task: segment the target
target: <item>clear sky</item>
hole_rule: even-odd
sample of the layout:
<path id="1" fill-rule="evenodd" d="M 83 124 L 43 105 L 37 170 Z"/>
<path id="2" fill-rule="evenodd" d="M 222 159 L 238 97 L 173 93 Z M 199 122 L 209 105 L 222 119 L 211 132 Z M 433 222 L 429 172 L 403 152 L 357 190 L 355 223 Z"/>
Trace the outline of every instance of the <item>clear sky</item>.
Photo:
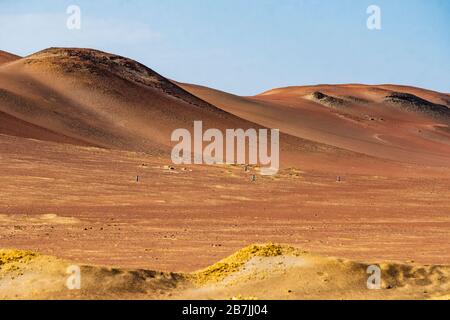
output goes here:
<path id="1" fill-rule="evenodd" d="M 450 1 L 446 0 L 146 0 L 27 0 L 0 0 L 0 49 L 22 55 L 26 55 L 51 46 L 90 47 L 126 56 L 137 60 L 165 76 L 178 81 L 200 84 L 243 95 L 252 95 L 276 87 L 325 83 L 360 83 L 375 84 L 384 83 L 407 84 L 450 93 Z M 66 9 L 73 3 L 81 8 L 81 30 L 68 30 Z M 381 8 L 381 30 L 369 30 L 366 25 L 368 6 L 373 4 Z"/>

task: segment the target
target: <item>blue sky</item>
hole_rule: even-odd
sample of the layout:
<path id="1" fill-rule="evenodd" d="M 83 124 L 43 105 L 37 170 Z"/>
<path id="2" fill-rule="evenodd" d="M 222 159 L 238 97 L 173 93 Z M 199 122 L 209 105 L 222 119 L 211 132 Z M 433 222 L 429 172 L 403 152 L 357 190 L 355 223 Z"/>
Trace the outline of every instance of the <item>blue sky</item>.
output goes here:
<path id="1" fill-rule="evenodd" d="M 365 83 L 369 84 L 390 83 L 412 85 L 450 93 L 450 1 L 446 0 L 216 0 L 36 0 L 0 0 L 0 49 L 22 55 L 26 55 L 50 46 L 90 47 L 126 56 L 138 60 L 165 76 L 180 81 L 200 84 L 243 95 L 252 95 L 276 87 L 325 83 Z M 66 8 L 73 3 L 81 8 L 81 30 L 68 30 Z M 367 30 L 367 7 L 373 4 L 381 8 L 381 30 Z"/>

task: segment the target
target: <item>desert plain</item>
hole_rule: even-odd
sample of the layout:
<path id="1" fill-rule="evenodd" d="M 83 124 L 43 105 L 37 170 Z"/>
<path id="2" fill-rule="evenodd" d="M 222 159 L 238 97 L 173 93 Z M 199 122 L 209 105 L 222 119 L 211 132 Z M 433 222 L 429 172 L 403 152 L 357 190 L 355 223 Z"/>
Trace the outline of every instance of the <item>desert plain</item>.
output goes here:
<path id="1" fill-rule="evenodd" d="M 26 57 L 0 52 L 0 298 L 11 299 L 355 299 L 449 299 L 450 289 L 450 95 L 419 88 L 395 85 L 319 85 L 273 89 L 252 97 L 243 97 L 209 88 L 168 79 L 136 61 L 91 49 L 50 48 Z M 177 128 L 190 128 L 197 119 L 210 128 L 276 128 L 280 130 L 280 171 L 274 176 L 261 176 L 259 165 L 174 165 L 171 160 L 171 132 Z M 81 265 L 82 285 L 80 291 L 66 288 L 66 268 L 71 265 Z M 369 290 L 366 285 L 368 265 L 381 267 L 382 285 L 380 290 Z"/>

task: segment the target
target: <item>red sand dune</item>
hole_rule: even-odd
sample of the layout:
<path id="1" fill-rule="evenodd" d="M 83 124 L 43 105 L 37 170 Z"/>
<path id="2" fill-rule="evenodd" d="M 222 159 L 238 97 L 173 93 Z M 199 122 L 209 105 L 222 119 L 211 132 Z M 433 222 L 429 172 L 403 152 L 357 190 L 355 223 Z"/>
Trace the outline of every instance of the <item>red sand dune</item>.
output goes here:
<path id="1" fill-rule="evenodd" d="M 20 56 L 15 55 L 4 51 L 0 50 L 0 65 L 3 64 L 14 61 L 20 59 Z"/>
<path id="2" fill-rule="evenodd" d="M 0 133 L 34 139 L 133 151 L 141 151 L 151 154 L 168 154 L 173 144 L 170 140 L 171 132 L 178 128 L 191 129 L 195 120 L 202 120 L 204 128 L 217 128 L 223 130 L 230 128 L 261 128 L 258 124 L 236 116 L 197 97 L 138 62 L 122 57 L 90 49 L 70 49 L 52 48 L 31 55 L 0 67 Z M 332 156 L 339 150 L 333 147 L 292 136 L 281 134 L 282 166 L 287 167 L 300 161 L 313 163 Z"/>
<path id="3" fill-rule="evenodd" d="M 366 85 L 323 85 L 274 89 L 253 97 L 243 97 L 200 86 L 188 84 L 180 84 L 180 86 L 197 96 L 223 109 L 240 117 L 268 127 L 277 128 L 290 135 L 385 159 L 429 165 L 447 166 L 450 162 L 450 112 L 448 95 L 417 88 L 391 85 L 372 86 Z"/>
<path id="4" fill-rule="evenodd" d="M 204 127 L 225 128 L 256 126 L 221 110 L 192 95 L 150 69 L 132 60 L 98 51 L 85 49 L 54 49 L 45 50 L 2 66 L 0 70 L 0 112 L 2 112 L 0 133 L 53 141 L 78 142 L 95 146 L 120 149 L 151 152 L 167 151 L 170 146 L 170 133 L 177 128 L 190 128 L 195 120 L 203 120 Z M 18 123 L 11 128 L 10 121 Z"/>
<path id="5" fill-rule="evenodd" d="M 378 160 L 377 166 L 387 164 L 376 158 L 434 166 L 447 166 L 450 161 L 450 143 L 448 95 L 418 88 L 388 85 L 373 86 L 352 84 L 346 85 L 325 85 L 274 89 L 253 97 L 242 97 L 200 86 L 176 83 L 167 79 L 138 62 L 122 57 L 90 49 L 50 48 L 23 58 L 4 53 L 11 61 L 0 66 L 0 133 L 42 140 L 167 155 L 171 148 L 170 133 L 177 128 L 192 128 L 194 120 L 202 120 L 205 128 L 212 127 L 221 129 L 258 127 L 279 128 L 281 132 L 281 166 L 288 167 L 301 163 L 304 168 L 338 167 L 347 170 L 362 170 Z M 336 160 L 337 154 L 346 159 L 345 167 Z"/>
<path id="6" fill-rule="evenodd" d="M 21 59 L 3 52 L 10 62 L 0 67 L 0 133 L 53 141 L 148 152 L 167 153 L 171 146 L 170 135 L 175 128 L 191 128 L 194 120 L 203 120 L 205 127 L 224 128 L 244 128 L 261 126 L 278 129 L 294 137 L 282 136 L 282 150 L 326 148 L 326 153 L 335 152 L 322 144 L 385 159 L 429 165 L 446 166 L 450 163 L 450 114 L 448 95 L 418 88 L 388 85 L 373 86 L 352 84 L 346 85 L 325 85 L 274 89 L 253 97 L 241 97 L 204 87 L 172 82 L 136 61 L 90 49 L 71 49 L 51 48 Z M 290 162 L 292 152 L 285 152 L 285 161 Z"/>

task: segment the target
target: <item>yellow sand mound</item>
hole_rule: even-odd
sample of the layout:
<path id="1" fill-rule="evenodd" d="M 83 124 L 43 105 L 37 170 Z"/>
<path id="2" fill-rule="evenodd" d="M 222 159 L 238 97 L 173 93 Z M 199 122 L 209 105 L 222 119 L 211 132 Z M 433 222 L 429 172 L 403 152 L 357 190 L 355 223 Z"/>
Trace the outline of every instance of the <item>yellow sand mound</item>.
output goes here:
<path id="1" fill-rule="evenodd" d="M 256 297 L 262 299 L 439 299 L 444 299 L 450 294 L 450 266 L 423 266 L 410 264 L 388 263 L 375 264 L 362 263 L 343 259 L 315 256 L 291 247 L 270 244 L 268 245 L 252 245 L 205 269 L 195 273 L 194 282 L 198 285 L 198 289 L 190 293 L 189 297 L 204 299 L 226 299 L 232 297 Z M 374 267 L 379 268 L 381 284 L 379 289 L 368 286 L 368 281 Z"/>
<path id="2" fill-rule="evenodd" d="M 38 254 L 30 251 L 16 250 L 6 250 L 2 249 L 4 250 L 0 250 L 0 274 L 9 272 L 19 270 L 22 265 L 30 263 L 34 258 L 38 256 Z"/>
<path id="3" fill-rule="evenodd" d="M 40 299 L 69 299 L 74 298 L 81 299 L 210 299 L 448 299 L 450 295 L 450 266 L 425 266 L 393 263 L 369 264 L 334 258 L 317 256 L 292 247 L 273 244 L 251 245 L 209 267 L 190 274 L 167 273 L 147 270 L 131 270 L 81 265 L 81 290 L 70 290 L 66 287 L 68 262 L 55 258 L 28 251 L 10 250 L 0 250 L 0 298 L 7 299 L 23 298 Z M 377 290 L 369 289 L 367 285 L 369 266 L 378 266 L 381 272 L 381 288 Z"/>
<path id="4" fill-rule="evenodd" d="M 29 251 L 13 250 L 0 250 L 0 299 L 60 299 L 81 298 L 85 299 L 124 298 L 148 298 L 163 297 L 167 292 L 182 286 L 186 280 L 184 274 L 166 273 L 148 270 L 131 270 L 93 266 L 80 265 L 49 256 L 43 255 Z M 70 289 L 67 283 L 74 267 L 78 267 L 81 285 L 79 290 Z"/>
<path id="5" fill-rule="evenodd" d="M 299 255 L 300 251 L 292 247 L 270 244 L 265 245 L 251 245 L 220 261 L 213 265 L 192 274 L 192 278 L 194 282 L 200 285 L 212 282 L 217 282 L 234 273 L 240 270 L 241 267 L 253 257 L 272 257 L 286 255 Z"/>

